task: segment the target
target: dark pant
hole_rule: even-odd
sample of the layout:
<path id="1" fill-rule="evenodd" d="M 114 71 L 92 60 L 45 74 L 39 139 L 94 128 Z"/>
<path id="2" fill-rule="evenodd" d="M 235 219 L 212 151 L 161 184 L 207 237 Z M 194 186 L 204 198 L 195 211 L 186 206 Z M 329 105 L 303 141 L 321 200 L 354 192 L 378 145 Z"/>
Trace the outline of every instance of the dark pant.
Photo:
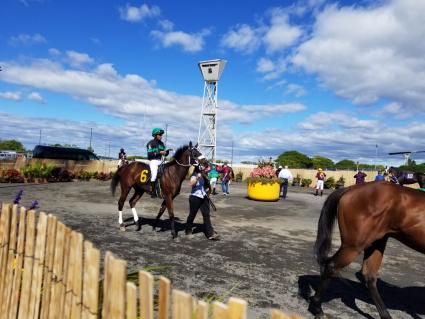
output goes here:
<path id="1" fill-rule="evenodd" d="M 204 226 L 205 230 L 205 234 L 208 238 L 214 234 L 214 230 L 211 223 L 210 216 L 210 209 L 208 199 L 207 197 L 201 198 L 191 195 L 189 198 L 190 210 L 189 215 L 187 219 L 186 226 L 186 231 L 191 230 L 193 226 L 193 222 L 196 216 L 199 209 L 200 209 L 203 217 Z"/>
<path id="2" fill-rule="evenodd" d="M 284 178 L 283 180 L 282 178 L 282 183 L 280 189 L 281 189 L 280 191 L 282 198 L 286 198 L 288 186 L 288 179 Z"/>

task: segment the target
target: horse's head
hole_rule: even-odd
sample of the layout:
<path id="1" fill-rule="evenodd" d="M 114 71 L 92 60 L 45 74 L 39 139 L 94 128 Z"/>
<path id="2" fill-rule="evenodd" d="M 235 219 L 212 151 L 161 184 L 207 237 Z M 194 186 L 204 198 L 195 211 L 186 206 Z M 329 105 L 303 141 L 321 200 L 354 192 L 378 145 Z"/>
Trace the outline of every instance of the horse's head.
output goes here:
<path id="1" fill-rule="evenodd" d="M 397 172 L 396 168 L 391 166 L 392 167 L 386 167 L 385 172 L 387 174 L 393 174 L 393 175 L 397 173 Z"/>
<path id="2" fill-rule="evenodd" d="M 190 151 L 190 164 L 192 165 L 206 167 L 210 164 L 209 163 L 207 159 L 205 157 L 198 149 L 198 145 L 197 143 L 194 147 L 190 141 L 188 150 Z"/>

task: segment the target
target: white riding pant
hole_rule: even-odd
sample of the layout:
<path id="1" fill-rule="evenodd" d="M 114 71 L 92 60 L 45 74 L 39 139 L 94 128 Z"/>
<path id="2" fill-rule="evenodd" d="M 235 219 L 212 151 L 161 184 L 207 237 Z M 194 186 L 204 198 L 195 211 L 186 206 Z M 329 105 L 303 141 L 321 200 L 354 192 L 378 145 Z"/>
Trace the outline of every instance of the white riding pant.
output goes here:
<path id="1" fill-rule="evenodd" d="M 210 179 L 210 184 L 212 188 L 215 188 L 216 187 L 217 179 L 218 178 L 214 177 Z"/>
<path id="2" fill-rule="evenodd" d="M 324 181 L 322 180 L 318 180 L 317 182 L 316 189 L 318 189 L 323 190 L 324 188 Z"/>
<path id="3" fill-rule="evenodd" d="M 151 178 L 151 182 L 152 182 L 156 181 L 158 169 L 159 165 L 163 162 L 160 160 L 153 159 L 152 161 L 151 159 L 149 166 L 150 164 Z"/>

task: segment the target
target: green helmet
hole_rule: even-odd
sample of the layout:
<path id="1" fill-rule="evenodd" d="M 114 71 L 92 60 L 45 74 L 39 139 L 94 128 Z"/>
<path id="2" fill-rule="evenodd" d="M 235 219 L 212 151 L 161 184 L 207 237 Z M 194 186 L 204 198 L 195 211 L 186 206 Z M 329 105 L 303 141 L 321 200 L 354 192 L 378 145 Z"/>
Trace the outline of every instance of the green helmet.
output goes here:
<path id="1" fill-rule="evenodd" d="M 164 134 L 164 130 L 163 130 L 160 128 L 154 128 L 152 131 L 152 136 L 155 137 L 156 135 L 160 135 Z"/>

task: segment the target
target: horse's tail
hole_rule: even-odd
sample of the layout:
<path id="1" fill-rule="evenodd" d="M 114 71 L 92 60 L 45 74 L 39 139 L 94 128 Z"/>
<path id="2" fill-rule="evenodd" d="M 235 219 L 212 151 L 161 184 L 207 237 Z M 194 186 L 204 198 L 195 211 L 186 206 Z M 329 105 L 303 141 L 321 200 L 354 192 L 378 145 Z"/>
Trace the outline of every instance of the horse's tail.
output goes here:
<path id="1" fill-rule="evenodd" d="M 328 196 L 322 208 L 320 218 L 319 217 L 317 236 L 314 248 L 315 257 L 320 266 L 322 271 L 329 259 L 329 253 L 331 249 L 333 227 L 337 216 L 338 209 L 338 205 L 341 197 L 347 190 L 347 188 L 342 188 L 336 190 Z"/>
<path id="2" fill-rule="evenodd" d="M 121 171 L 124 166 L 121 166 L 115 173 L 111 181 L 110 187 L 112 195 L 115 196 L 115 194 L 116 188 L 120 181 L 121 177 Z"/>

